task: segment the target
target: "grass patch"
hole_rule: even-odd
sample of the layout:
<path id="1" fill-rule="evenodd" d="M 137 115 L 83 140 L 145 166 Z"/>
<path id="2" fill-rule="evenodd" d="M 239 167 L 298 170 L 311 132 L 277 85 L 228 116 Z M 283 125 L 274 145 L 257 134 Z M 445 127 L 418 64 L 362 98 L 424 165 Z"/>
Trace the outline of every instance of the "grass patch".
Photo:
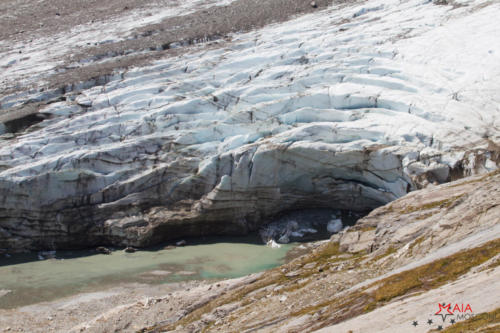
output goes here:
<path id="1" fill-rule="evenodd" d="M 290 314 L 291 318 L 310 314 L 318 313 L 314 330 L 331 325 L 371 311 L 397 298 L 434 289 L 451 282 L 468 272 L 472 268 L 478 266 L 500 253 L 500 238 L 476 248 L 466 250 L 407 271 L 392 275 L 361 289 L 355 290 L 341 297 L 333 297 L 313 305 L 306 306 Z M 174 329 L 179 325 L 186 326 L 200 319 L 203 314 L 210 313 L 216 308 L 225 304 L 240 302 L 242 306 L 251 305 L 255 301 L 247 295 L 255 291 L 252 296 L 257 299 L 269 291 L 259 290 L 274 284 L 283 286 L 282 290 L 293 291 L 304 287 L 307 283 L 298 283 L 299 279 L 319 273 L 318 268 L 336 261 L 354 261 L 361 260 L 366 254 L 359 253 L 349 257 L 334 257 L 341 254 L 338 243 L 329 242 L 319 247 L 312 253 L 301 259 L 267 272 L 256 282 L 238 288 L 218 297 L 190 313 L 179 321 L 165 326 L 148 328 L 142 332 L 155 332 Z M 311 262 L 316 262 L 315 269 L 305 270 L 291 277 L 286 277 L 283 268 L 288 272 L 302 270 L 304 265 Z M 411 249 L 419 244 L 425 239 L 422 235 L 413 242 Z M 388 248 L 382 256 L 386 256 L 396 252 L 395 248 Z M 478 321 L 483 317 L 477 317 Z"/>
<path id="2" fill-rule="evenodd" d="M 316 263 L 315 267 L 307 270 L 302 268 L 300 275 L 289 280 L 289 285 L 279 290 L 278 293 L 280 294 L 292 292 L 301 289 L 313 280 L 311 279 L 298 284 L 299 280 L 306 279 L 317 274 L 333 274 L 328 271 L 330 266 L 337 263 L 344 262 L 349 262 L 351 263 L 341 270 L 345 270 L 353 268 L 360 260 L 364 258 L 367 253 L 363 251 L 351 254 L 349 253 L 342 253 L 339 249 L 339 243 L 334 243 L 330 242 L 318 252 L 308 256 L 309 257 L 303 259 L 300 263 L 302 267 L 312 262 Z"/>
<path id="3" fill-rule="evenodd" d="M 381 259 L 392 254 L 397 252 L 397 249 L 391 246 L 387 248 L 386 252 L 377 256 L 372 259 L 373 262 L 376 262 Z"/>
<path id="4" fill-rule="evenodd" d="M 348 232 L 355 231 L 365 232 L 368 231 L 376 230 L 376 227 L 374 226 L 365 226 L 361 227 L 357 227 L 351 228 L 353 229 L 348 231 Z"/>
<path id="5" fill-rule="evenodd" d="M 376 282 L 360 290 L 354 291 L 342 297 L 329 299 L 314 305 L 307 306 L 292 313 L 291 316 L 298 317 L 309 314 L 319 313 L 319 317 L 315 320 L 318 324 L 314 329 L 329 326 L 373 310 L 397 298 L 407 295 L 418 293 L 437 288 L 458 278 L 474 267 L 478 266 L 500 253 L 500 238 L 476 248 L 466 250 L 455 254 L 415 268 L 411 270 L 398 273 Z M 317 254 L 317 258 L 327 258 L 338 251 L 334 244 L 330 244 L 323 253 Z M 426 237 L 422 236 L 415 240 L 410 249 L 412 249 L 423 241 Z M 386 252 L 380 257 L 392 254 L 397 250 L 389 247 Z M 356 261 L 355 255 L 348 259 Z"/>
<path id="6" fill-rule="evenodd" d="M 420 245 L 425 239 L 425 237 L 424 236 L 420 236 L 412 242 L 412 243 L 409 247 L 408 252 L 409 256 L 412 256 L 413 254 L 413 250 L 415 247 Z"/>
<path id="7" fill-rule="evenodd" d="M 440 332 L 452 333 L 473 332 L 500 332 L 500 307 L 495 310 L 490 312 L 478 314 L 471 318 L 467 320 L 460 322 L 448 327 Z"/>
<path id="8" fill-rule="evenodd" d="M 480 247 L 457 253 L 448 257 L 440 259 L 428 264 L 390 276 L 373 284 L 371 287 L 378 286 L 376 290 L 371 293 L 374 299 L 372 303 L 367 305 L 365 309 L 368 311 L 397 297 L 405 295 L 413 292 L 430 290 L 436 288 L 456 279 L 460 276 L 466 273 L 472 268 L 481 264 L 500 253 L 500 239 L 498 239 L 487 243 Z"/>
<path id="9" fill-rule="evenodd" d="M 312 314 L 316 312 L 324 312 L 316 320 L 324 323 L 319 327 L 323 327 L 337 323 L 356 316 L 362 313 L 362 305 L 368 301 L 370 296 L 361 292 L 354 292 L 341 299 L 335 299 L 322 302 L 318 304 L 306 307 L 291 314 L 291 316 L 296 317 L 302 316 L 308 314 Z M 329 318 L 329 311 L 324 311 L 328 308 L 333 309 L 337 312 L 335 318 Z M 318 330 L 318 327 L 313 328 Z"/>
<path id="10" fill-rule="evenodd" d="M 428 212 L 414 218 L 416 221 L 417 219 L 417 221 L 426 219 L 432 216 L 438 212 L 435 211 L 430 211 L 432 212 Z"/>
<path id="11" fill-rule="evenodd" d="M 429 210 L 435 208 L 439 208 L 441 209 L 450 207 L 452 204 L 465 195 L 466 194 L 462 194 L 462 195 L 455 196 L 450 198 L 438 201 L 428 203 L 418 206 L 409 206 L 404 209 L 400 211 L 400 213 L 405 214 L 406 214 L 418 211 Z"/>
<path id="12" fill-rule="evenodd" d="M 483 176 L 475 179 L 463 181 L 456 184 L 451 185 L 448 187 L 459 187 L 463 185 L 475 183 L 480 182 L 495 176 L 500 174 L 500 169 L 498 169 L 496 170 L 486 174 Z"/>
<path id="13" fill-rule="evenodd" d="M 251 293 L 267 287 L 274 284 L 283 285 L 294 283 L 298 280 L 314 274 L 314 269 L 310 272 L 306 271 L 298 276 L 288 277 L 280 270 L 285 266 L 288 272 L 301 269 L 301 267 L 310 262 L 316 262 L 318 267 L 327 263 L 331 257 L 341 254 L 339 247 L 339 243 L 329 242 L 314 250 L 311 254 L 305 256 L 304 260 L 295 260 L 283 266 L 268 271 L 257 281 L 251 284 L 246 285 L 231 291 L 224 295 L 221 295 L 213 300 L 193 311 L 177 322 L 167 325 L 162 325 L 150 327 L 143 330 L 140 332 L 153 332 L 173 330 L 179 325 L 186 327 L 189 324 L 201 319 L 203 314 L 210 313 L 216 308 L 226 304 L 237 302 L 241 302 L 241 307 L 251 304 L 252 300 L 245 296 Z M 295 284 L 289 287 L 302 287 L 306 284 L 299 285 Z"/>
<path id="14" fill-rule="evenodd" d="M 500 238 L 479 247 L 460 252 L 425 265 L 387 277 L 370 285 L 362 290 L 355 291 L 339 299 L 338 298 L 309 307 L 295 313 L 295 315 L 309 314 L 329 307 L 332 311 L 322 311 L 327 314 L 320 316 L 319 321 L 323 321 L 320 326 L 325 327 L 351 318 L 360 314 L 369 312 L 399 297 L 436 288 L 453 281 L 473 268 L 485 262 L 500 253 Z M 336 312 L 335 318 L 328 318 L 328 313 Z"/>
<path id="15" fill-rule="evenodd" d="M 340 250 L 340 244 L 337 242 L 328 242 L 314 252 L 312 253 L 311 258 L 308 262 L 313 262 L 324 263 L 333 256 L 334 256 L 338 255 L 342 253 Z"/>
<path id="16" fill-rule="evenodd" d="M 215 309 L 223 305 L 240 301 L 244 304 L 248 304 L 252 302 L 245 302 L 245 296 L 252 292 L 266 287 L 273 284 L 285 283 L 288 279 L 277 269 L 274 269 L 269 271 L 259 280 L 253 283 L 246 285 L 222 295 L 193 311 L 178 321 L 168 325 L 160 325 L 146 328 L 140 331 L 141 333 L 150 332 L 158 332 L 174 330 L 178 325 L 186 326 L 196 321 L 201 319 L 202 315 L 206 313 L 210 313 Z"/>

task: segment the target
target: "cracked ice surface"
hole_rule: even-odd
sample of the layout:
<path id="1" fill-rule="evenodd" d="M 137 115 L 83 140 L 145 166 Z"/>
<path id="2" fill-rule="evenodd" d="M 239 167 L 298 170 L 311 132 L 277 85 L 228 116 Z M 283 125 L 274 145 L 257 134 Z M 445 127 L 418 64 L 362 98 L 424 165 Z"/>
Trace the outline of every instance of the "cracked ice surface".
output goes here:
<path id="1" fill-rule="evenodd" d="M 209 8 L 213 6 L 221 6 L 228 5 L 235 0 L 214 1 L 210 0 L 185 0 L 181 2 L 163 3 L 157 4 L 148 9 L 136 10 L 108 19 L 104 22 L 95 22 L 76 26 L 68 32 L 59 33 L 49 37 L 38 37 L 30 40 L 12 44 L 5 41 L 0 41 L 1 52 L 0 65 L 4 74 L 0 79 L 0 87 L 23 86 L 19 83 L 28 84 L 43 81 L 47 72 L 56 73 L 57 65 L 63 65 L 65 57 L 87 45 L 93 44 L 97 45 L 126 40 L 132 38 L 133 29 L 161 22 L 162 19 L 191 13 L 197 10 Z"/>
<path id="2" fill-rule="evenodd" d="M 13 239 L 24 246 L 35 246 L 24 238 L 34 229 L 52 237 L 63 234 L 69 239 L 85 232 L 120 243 L 124 239 L 138 245 L 149 243 L 157 229 L 163 232 L 163 239 L 188 234 L 254 229 L 267 216 L 299 204 L 316 204 L 337 209 L 369 209 L 403 195 L 410 189 L 434 181 L 447 181 L 452 171 L 460 167 L 467 172 L 482 172 L 498 167 L 490 149 L 499 145 L 500 121 L 500 25 L 496 24 L 500 9 L 500 4 L 477 1 L 463 2 L 466 6 L 455 9 L 425 1 L 373 1 L 346 7 L 335 7 L 253 32 L 234 36 L 232 43 L 224 48 L 202 51 L 160 61 L 151 66 L 128 70 L 107 84 L 83 91 L 77 100 L 84 108 L 70 101 L 51 104 L 41 111 L 56 116 L 41 123 L 38 129 L 2 143 L 0 151 L 0 188 L 4 195 L 0 202 L 0 247 L 13 247 Z M 187 199 L 190 206 L 188 214 L 179 219 L 150 207 L 169 207 Z M 172 220 L 198 225 L 198 231 L 166 231 L 159 226 Z M 43 221 L 54 224 L 44 230 Z M 228 229 L 223 223 L 236 226 Z"/>

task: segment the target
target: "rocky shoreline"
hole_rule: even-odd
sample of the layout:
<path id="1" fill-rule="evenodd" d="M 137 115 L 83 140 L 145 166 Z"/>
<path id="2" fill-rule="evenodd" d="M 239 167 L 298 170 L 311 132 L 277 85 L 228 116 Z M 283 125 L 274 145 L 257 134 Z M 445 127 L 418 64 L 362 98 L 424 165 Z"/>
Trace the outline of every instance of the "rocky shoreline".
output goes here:
<path id="1" fill-rule="evenodd" d="M 436 319 L 432 326 L 412 327 L 412 321 L 424 322 L 428 320 L 427 315 L 444 298 L 449 302 L 469 302 L 476 315 L 494 310 L 500 307 L 496 292 L 498 287 L 500 248 L 500 218 L 499 204 L 500 174 L 496 172 L 485 176 L 473 177 L 427 189 L 419 190 L 374 211 L 355 225 L 333 236 L 331 241 L 312 243 L 308 253 L 276 269 L 241 278 L 210 283 L 204 282 L 192 282 L 154 287 L 141 285 L 126 285 L 94 294 L 83 294 L 60 300 L 11 310 L 0 310 L 0 327 L 7 327 L 13 332 L 45 332 L 48 328 L 58 332 L 100 332 L 117 329 L 124 332 L 155 332 L 244 331 L 250 329 L 265 332 L 285 332 L 313 331 L 324 327 L 325 331 L 340 330 L 366 332 L 376 327 L 377 331 L 399 330 L 403 331 L 411 329 L 417 332 L 438 327 L 439 323 Z M 443 327 L 454 327 L 449 321 Z M 484 325 L 495 326 L 493 321 Z M 412 279 L 419 276 L 419 283 Z"/>

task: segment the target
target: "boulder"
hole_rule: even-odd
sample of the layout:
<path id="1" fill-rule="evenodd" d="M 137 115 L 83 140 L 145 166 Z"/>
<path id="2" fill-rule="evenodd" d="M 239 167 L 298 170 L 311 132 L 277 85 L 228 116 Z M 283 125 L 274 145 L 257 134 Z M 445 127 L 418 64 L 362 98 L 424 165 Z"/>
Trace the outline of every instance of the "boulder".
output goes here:
<path id="1" fill-rule="evenodd" d="M 128 253 L 132 253 L 136 252 L 136 249 L 132 247 L 126 247 L 124 250 L 124 252 Z"/>
<path id="2" fill-rule="evenodd" d="M 341 236 L 340 243 L 340 250 L 343 252 L 357 253 L 363 251 L 367 251 L 371 252 L 374 242 L 375 244 L 376 230 L 368 230 L 366 231 L 348 231 Z"/>
<path id="3" fill-rule="evenodd" d="M 95 249 L 97 253 L 109 255 L 112 254 L 112 251 L 109 249 L 105 247 L 101 246 L 100 246 Z"/>

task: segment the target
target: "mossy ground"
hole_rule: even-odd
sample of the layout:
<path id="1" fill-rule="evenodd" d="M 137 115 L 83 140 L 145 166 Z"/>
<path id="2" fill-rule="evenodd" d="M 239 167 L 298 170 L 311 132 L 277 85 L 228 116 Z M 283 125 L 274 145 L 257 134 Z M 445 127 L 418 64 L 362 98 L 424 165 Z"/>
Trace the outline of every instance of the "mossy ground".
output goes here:
<path id="1" fill-rule="evenodd" d="M 493 311 L 479 314 L 467 320 L 460 322 L 448 327 L 440 332 L 451 333 L 478 332 L 487 333 L 500 332 L 500 308 L 498 308 Z"/>
<path id="2" fill-rule="evenodd" d="M 416 268 L 393 275 L 376 282 L 361 290 L 355 291 L 344 296 L 307 307 L 293 313 L 292 316 L 301 316 L 307 314 L 322 313 L 317 320 L 322 323 L 319 327 L 331 325 L 364 313 L 369 312 L 397 298 L 412 295 L 436 288 L 455 280 L 473 268 L 485 262 L 500 252 L 500 238 L 477 248 L 470 249 Z M 331 317 L 331 313 L 335 313 L 335 317 Z"/>
<path id="3" fill-rule="evenodd" d="M 419 211 L 423 211 L 432 209 L 437 208 L 441 209 L 448 208 L 453 205 L 456 201 L 463 197 L 466 194 L 461 194 L 463 195 L 460 195 L 445 199 L 431 202 L 416 206 L 409 206 L 405 208 L 400 211 L 401 214 L 407 214 Z"/>
<path id="4" fill-rule="evenodd" d="M 389 246 L 386 251 L 383 253 L 379 255 L 374 257 L 371 261 L 376 262 L 377 262 L 381 259 L 397 252 L 397 249 L 392 246 Z"/>
<path id="5" fill-rule="evenodd" d="M 455 254 L 418 267 L 414 269 L 406 271 L 393 275 L 375 283 L 372 287 L 377 286 L 379 287 L 371 294 L 374 299 L 373 303 L 368 305 L 368 308 L 372 308 L 376 305 L 387 302 L 397 297 L 419 291 L 424 291 L 436 288 L 456 279 L 467 272 L 472 268 L 481 264 L 500 253 L 500 238 L 479 247 L 460 252 Z"/>
<path id="6" fill-rule="evenodd" d="M 500 238 L 475 248 L 465 250 L 452 255 L 412 269 L 392 275 L 360 289 L 349 292 L 339 297 L 330 297 L 317 303 L 299 307 L 285 316 L 287 317 L 297 317 L 316 314 L 314 329 L 332 325 L 373 310 L 394 300 L 430 290 L 451 282 L 468 272 L 472 268 L 480 265 L 500 253 Z M 239 302 L 240 309 L 254 306 L 256 301 L 271 291 L 265 288 L 274 285 L 283 287 L 275 294 L 307 293 L 308 282 L 298 283 L 309 277 L 314 278 L 324 275 L 323 270 L 340 261 L 345 261 L 350 267 L 366 257 L 366 253 L 359 253 L 348 256 L 340 252 L 338 243 L 330 242 L 314 250 L 311 254 L 297 259 L 282 267 L 268 271 L 256 282 L 243 286 L 218 297 L 190 313 L 179 321 L 171 325 L 151 328 L 149 332 L 175 329 L 179 325 L 187 325 L 201 319 L 202 315 L 210 313 L 219 306 L 232 303 Z M 389 247 L 386 252 L 374 258 L 379 260 L 395 252 L 395 248 Z M 309 263 L 316 263 L 313 269 L 302 269 Z M 415 240 L 413 247 L 424 241 L 422 237 Z M 286 275 L 294 270 L 298 270 L 298 274 Z M 275 319 L 285 315 L 277 313 Z M 204 328 L 210 330 L 212 323 Z M 234 320 L 239 320 L 237 315 Z"/>

